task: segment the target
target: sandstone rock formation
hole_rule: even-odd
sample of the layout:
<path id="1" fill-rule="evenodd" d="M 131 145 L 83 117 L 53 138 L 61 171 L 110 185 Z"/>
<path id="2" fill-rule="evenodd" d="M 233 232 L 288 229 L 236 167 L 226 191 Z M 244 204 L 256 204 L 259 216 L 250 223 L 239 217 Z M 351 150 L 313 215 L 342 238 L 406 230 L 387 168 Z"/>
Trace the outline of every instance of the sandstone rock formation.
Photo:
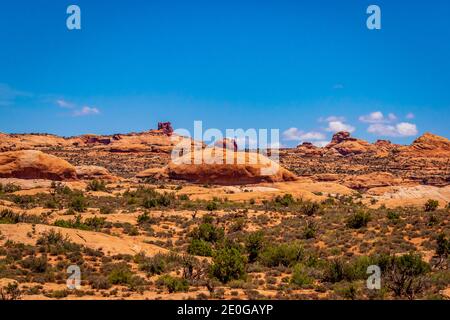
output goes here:
<path id="1" fill-rule="evenodd" d="M 410 156 L 425 157 L 423 156 L 440 158 L 442 157 L 446 158 L 450 158 L 450 140 L 430 133 L 426 133 L 417 139 L 409 146 L 404 147 L 400 148 L 400 152 Z"/>
<path id="2" fill-rule="evenodd" d="M 343 182 L 349 176 L 364 176 L 369 174 L 382 172 L 389 173 L 399 180 L 394 182 L 404 185 L 421 184 L 440 186 L 450 185 L 450 143 L 448 139 L 427 133 L 413 142 L 410 146 L 402 146 L 394 144 L 386 140 L 379 140 L 373 144 L 353 137 L 347 132 L 338 132 L 333 137 L 332 141 L 324 148 L 318 148 L 309 143 L 304 143 L 294 149 L 283 149 L 280 153 L 281 162 L 285 167 L 294 172 L 299 176 L 311 177 L 319 181 L 338 181 Z M 351 182 L 356 187 L 361 184 L 357 181 Z"/>
<path id="3" fill-rule="evenodd" d="M 373 172 L 373 173 L 361 175 L 356 175 L 348 176 L 343 179 L 342 184 L 352 189 L 361 190 L 365 190 L 378 187 L 392 186 L 397 185 L 402 185 L 402 179 L 397 178 L 393 175 L 389 173 L 385 172 Z"/>
<path id="4" fill-rule="evenodd" d="M 349 132 L 337 132 L 333 137 L 331 142 L 324 149 L 332 149 L 336 151 L 340 154 L 344 156 L 352 154 L 359 154 L 367 152 L 371 149 L 371 145 L 369 142 L 351 137 Z"/>
<path id="5" fill-rule="evenodd" d="M 106 168 L 100 166 L 96 166 L 90 165 L 92 166 L 77 166 L 76 169 L 77 176 L 79 179 L 90 180 L 96 179 L 97 180 L 108 181 L 112 182 L 117 181 L 120 179 L 117 177 L 112 175 Z"/>
<path id="6" fill-rule="evenodd" d="M 270 159 L 260 154 L 245 152 L 234 152 L 230 150 L 225 150 L 221 148 L 208 148 L 197 151 L 197 154 L 190 153 L 171 161 L 163 170 L 147 170 L 137 175 L 141 177 L 155 175 L 163 175 L 174 180 L 183 180 L 194 183 L 206 183 L 224 185 L 235 185 L 252 184 L 264 182 L 271 182 L 292 181 L 296 180 L 296 176 Z M 197 155 L 199 157 L 197 162 L 196 160 Z"/>
<path id="7" fill-rule="evenodd" d="M 174 131 L 170 122 L 159 122 L 158 125 L 158 130 L 161 130 L 165 135 L 170 136 L 174 133 L 172 132 Z"/>
<path id="8" fill-rule="evenodd" d="M 238 146 L 236 141 L 235 139 L 225 138 L 223 139 L 215 142 L 214 146 L 218 148 L 221 148 L 231 150 L 236 152 L 238 150 Z"/>
<path id="9" fill-rule="evenodd" d="M 15 151 L 0 153 L 0 177 L 3 178 L 39 179 L 59 180 L 72 180 L 77 179 L 76 168 L 66 161 L 51 155 L 46 154 L 40 151 L 32 150 L 24 150 L 22 151 Z"/>

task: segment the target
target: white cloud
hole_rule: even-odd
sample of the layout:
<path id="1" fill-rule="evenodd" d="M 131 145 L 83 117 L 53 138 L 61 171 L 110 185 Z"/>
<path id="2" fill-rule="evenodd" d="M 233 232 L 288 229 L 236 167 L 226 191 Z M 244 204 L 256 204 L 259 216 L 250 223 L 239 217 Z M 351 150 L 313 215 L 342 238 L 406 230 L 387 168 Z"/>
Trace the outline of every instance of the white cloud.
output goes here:
<path id="1" fill-rule="evenodd" d="M 67 101 L 62 99 L 58 99 L 57 101 L 56 99 L 56 103 L 59 107 L 64 108 L 73 108 L 74 106 L 73 104 Z"/>
<path id="2" fill-rule="evenodd" d="M 320 122 L 325 122 L 338 121 L 345 122 L 345 117 L 339 116 L 331 116 L 324 118 L 325 117 L 321 117 L 317 120 Z"/>
<path id="3" fill-rule="evenodd" d="M 370 123 L 386 123 L 395 121 L 397 118 L 395 114 L 391 113 L 390 112 L 386 118 L 383 113 L 379 111 L 375 111 L 367 115 L 360 116 L 359 119 L 361 122 Z"/>
<path id="4" fill-rule="evenodd" d="M 414 136 L 418 134 L 417 126 L 414 124 L 409 123 L 405 122 L 403 122 L 396 125 L 398 132 L 401 136 Z"/>
<path id="5" fill-rule="evenodd" d="M 94 107 L 84 106 L 81 110 L 77 110 L 72 114 L 75 116 L 82 116 L 95 115 L 100 114 L 100 110 Z"/>
<path id="6" fill-rule="evenodd" d="M 389 121 L 395 121 L 397 120 L 397 116 L 395 114 L 391 113 L 389 113 L 388 116 Z"/>
<path id="7" fill-rule="evenodd" d="M 327 146 L 330 142 L 331 141 L 322 140 L 320 141 L 313 142 L 313 146 L 314 145 L 318 147 L 323 147 Z"/>
<path id="8" fill-rule="evenodd" d="M 373 124 L 368 127 L 367 131 L 370 133 L 381 136 L 398 137 L 405 137 L 414 136 L 418 134 L 417 125 L 405 122 L 394 125 L 379 124 Z"/>
<path id="9" fill-rule="evenodd" d="M 383 122 L 384 120 L 384 116 L 382 112 L 378 111 L 374 112 L 373 112 L 368 115 L 360 116 L 359 119 L 361 122 L 376 123 Z"/>
<path id="10" fill-rule="evenodd" d="M 284 140 L 289 141 L 302 141 L 309 140 L 307 141 L 316 140 L 321 140 L 325 139 L 325 135 L 323 133 L 317 132 L 311 131 L 313 132 L 304 132 L 296 128 L 290 128 L 283 132 L 283 136 Z"/>
<path id="11" fill-rule="evenodd" d="M 409 112 L 406 116 L 406 119 L 414 119 L 415 117 L 415 115 L 414 114 L 410 112 L 410 114 Z"/>
<path id="12" fill-rule="evenodd" d="M 351 133 L 355 131 L 355 127 L 352 126 L 341 121 L 330 121 L 327 128 L 324 130 L 335 133 L 342 131 L 346 131 Z"/>

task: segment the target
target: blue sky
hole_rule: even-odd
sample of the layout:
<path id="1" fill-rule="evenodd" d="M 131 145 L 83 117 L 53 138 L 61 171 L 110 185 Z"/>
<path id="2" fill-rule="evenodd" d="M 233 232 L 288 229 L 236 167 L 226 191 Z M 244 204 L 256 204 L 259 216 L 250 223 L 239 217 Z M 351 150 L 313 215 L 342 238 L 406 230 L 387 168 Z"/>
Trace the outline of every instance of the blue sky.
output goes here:
<path id="1" fill-rule="evenodd" d="M 450 137 L 449 121 L 450 101 L 450 2 L 445 0 L 417 1 L 352 0 L 330 1 L 173 1 L 28 0 L 4 1 L 0 4 L 0 132 L 44 132 L 66 135 L 89 133 L 103 134 L 146 130 L 155 127 L 158 121 L 171 121 L 175 128 L 192 128 L 194 120 L 202 120 L 205 128 L 277 128 L 284 132 L 282 144 L 293 145 L 309 139 L 324 144 L 337 129 L 350 129 L 355 136 L 372 141 L 381 138 L 407 144 L 426 131 Z M 66 28 L 66 8 L 71 4 L 79 4 L 82 14 L 82 30 L 70 31 Z M 379 5 L 382 11 L 382 29 L 374 32 L 366 28 L 366 8 L 371 4 Z"/>

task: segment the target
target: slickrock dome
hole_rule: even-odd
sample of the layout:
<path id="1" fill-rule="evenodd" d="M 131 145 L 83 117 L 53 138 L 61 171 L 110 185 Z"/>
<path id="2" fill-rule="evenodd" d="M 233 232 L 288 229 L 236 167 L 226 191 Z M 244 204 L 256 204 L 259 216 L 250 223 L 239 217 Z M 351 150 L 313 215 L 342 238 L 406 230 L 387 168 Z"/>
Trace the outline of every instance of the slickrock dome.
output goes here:
<path id="1" fill-rule="evenodd" d="M 147 170 L 139 174 L 138 177 L 144 177 L 145 173 L 150 174 L 163 174 L 171 179 L 178 180 L 183 180 L 195 183 L 207 183 L 225 185 L 233 185 L 252 184 L 264 182 L 270 182 L 293 181 L 297 179 L 295 175 L 282 167 L 274 161 L 263 155 L 257 153 L 237 152 L 220 148 L 207 148 L 196 153 L 190 153 L 176 159 L 167 166 L 161 170 Z M 194 157 L 199 157 L 197 164 Z"/>
<path id="2" fill-rule="evenodd" d="M 58 180 L 72 180 L 77 179 L 76 168 L 66 161 L 54 156 L 46 154 L 40 151 L 30 150 L 24 150 L 22 151 L 13 151 L 0 153 L 0 177 L 3 178 L 39 179 Z"/>

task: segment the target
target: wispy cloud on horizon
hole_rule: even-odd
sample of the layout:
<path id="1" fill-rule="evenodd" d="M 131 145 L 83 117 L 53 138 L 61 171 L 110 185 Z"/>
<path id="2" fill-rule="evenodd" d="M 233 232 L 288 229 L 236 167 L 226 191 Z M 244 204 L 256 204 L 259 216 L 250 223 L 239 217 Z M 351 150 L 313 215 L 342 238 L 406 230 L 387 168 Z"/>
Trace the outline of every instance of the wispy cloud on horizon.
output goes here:
<path id="1" fill-rule="evenodd" d="M 63 99 L 58 99 L 55 101 L 58 106 L 62 108 L 74 108 L 75 105 L 74 104 Z"/>
<path id="2" fill-rule="evenodd" d="M 78 117 L 83 116 L 96 115 L 100 114 L 100 110 L 98 108 L 94 107 L 85 106 L 80 109 L 81 110 L 76 110 L 73 112 L 73 116 Z"/>
<path id="3" fill-rule="evenodd" d="M 0 83 L 0 106 L 8 106 L 13 105 L 16 100 L 21 97 L 31 97 L 32 95 L 31 93 L 19 90 L 16 89 L 5 83 Z"/>

